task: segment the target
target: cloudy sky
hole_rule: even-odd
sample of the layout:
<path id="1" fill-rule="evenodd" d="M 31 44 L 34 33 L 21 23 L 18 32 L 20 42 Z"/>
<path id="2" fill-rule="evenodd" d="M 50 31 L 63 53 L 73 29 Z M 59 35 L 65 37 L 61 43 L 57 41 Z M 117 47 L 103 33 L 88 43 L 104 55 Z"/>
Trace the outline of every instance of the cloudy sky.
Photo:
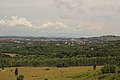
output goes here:
<path id="1" fill-rule="evenodd" d="M 120 0 L 0 0 L 0 36 L 36 36 L 55 37 L 81 37 L 98 36 L 111 34 L 116 35 L 120 35 Z"/>

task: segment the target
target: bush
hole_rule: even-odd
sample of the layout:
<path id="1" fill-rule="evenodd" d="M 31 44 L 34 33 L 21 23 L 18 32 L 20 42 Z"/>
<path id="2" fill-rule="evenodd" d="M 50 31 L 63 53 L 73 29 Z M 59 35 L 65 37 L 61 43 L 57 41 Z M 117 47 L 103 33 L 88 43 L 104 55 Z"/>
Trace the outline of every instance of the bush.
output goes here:
<path id="1" fill-rule="evenodd" d="M 100 80 L 104 79 L 106 76 L 107 75 L 101 75 L 97 78 Z"/>
<path id="2" fill-rule="evenodd" d="M 120 73 L 120 68 L 119 68 L 115 71 L 118 73 Z"/>
<path id="3" fill-rule="evenodd" d="M 47 71 L 51 69 L 47 68 L 45 70 Z"/>
<path id="4" fill-rule="evenodd" d="M 24 76 L 23 75 L 19 75 L 18 77 L 17 75 L 17 80 L 23 80 L 24 78 Z"/>
<path id="5" fill-rule="evenodd" d="M 116 69 L 116 67 L 114 66 L 110 66 L 110 73 L 115 73 Z"/>
<path id="6" fill-rule="evenodd" d="M 68 67 L 68 64 L 64 62 L 62 63 L 57 64 L 57 68 Z"/>
<path id="7" fill-rule="evenodd" d="M 101 67 L 101 72 L 104 74 L 111 73 L 115 73 L 116 67 L 113 65 L 105 65 L 102 69 Z"/>

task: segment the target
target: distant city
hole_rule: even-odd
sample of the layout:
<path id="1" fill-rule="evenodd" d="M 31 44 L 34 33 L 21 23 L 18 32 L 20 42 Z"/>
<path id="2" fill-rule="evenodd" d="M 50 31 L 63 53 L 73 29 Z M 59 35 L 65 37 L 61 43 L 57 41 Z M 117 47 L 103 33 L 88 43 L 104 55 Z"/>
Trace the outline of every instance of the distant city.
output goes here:
<path id="1" fill-rule="evenodd" d="M 120 36 L 110 35 L 102 35 L 104 36 L 96 37 L 91 37 L 87 38 L 83 37 L 79 38 L 62 38 L 50 37 L 52 38 L 46 37 L 26 37 L 12 36 L 0 36 L 0 41 L 5 41 L 19 43 L 23 43 L 24 41 L 33 42 L 37 41 L 46 42 L 56 42 L 57 45 L 59 45 L 59 43 L 71 45 L 78 44 L 82 44 L 97 43 L 101 43 L 105 41 L 116 40 L 120 40 Z M 29 44 L 31 44 L 30 42 Z"/>

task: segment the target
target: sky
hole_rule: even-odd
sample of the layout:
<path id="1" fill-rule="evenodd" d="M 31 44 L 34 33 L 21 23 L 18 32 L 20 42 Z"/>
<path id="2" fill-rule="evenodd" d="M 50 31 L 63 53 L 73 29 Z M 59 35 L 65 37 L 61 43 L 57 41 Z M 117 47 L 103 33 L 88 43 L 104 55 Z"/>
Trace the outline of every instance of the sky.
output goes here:
<path id="1" fill-rule="evenodd" d="M 26 36 L 45 37 L 89 37 L 93 36 L 110 35 L 120 35 L 120 0 L 0 0 L 0 36 Z"/>

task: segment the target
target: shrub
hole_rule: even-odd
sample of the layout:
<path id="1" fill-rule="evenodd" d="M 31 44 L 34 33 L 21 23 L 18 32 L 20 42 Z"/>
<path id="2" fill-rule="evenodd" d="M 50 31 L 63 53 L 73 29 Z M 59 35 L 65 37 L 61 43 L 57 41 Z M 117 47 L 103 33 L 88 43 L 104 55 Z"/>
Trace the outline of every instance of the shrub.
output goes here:
<path id="1" fill-rule="evenodd" d="M 24 78 L 24 76 L 23 75 L 19 75 L 18 77 L 17 75 L 17 80 L 23 80 Z"/>
<path id="2" fill-rule="evenodd" d="M 47 68 L 45 70 L 47 71 L 51 69 Z"/>
<path id="3" fill-rule="evenodd" d="M 114 66 L 110 66 L 110 73 L 115 73 L 116 69 L 116 67 Z"/>
<path id="4" fill-rule="evenodd" d="M 62 63 L 57 64 L 57 68 L 68 67 L 68 64 L 64 62 Z"/>
<path id="5" fill-rule="evenodd" d="M 97 78 L 100 80 L 104 79 L 106 76 L 107 75 L 101 75 Z"/>
<path id="6" fill-rule="evenodd" d="M 101 67 L 101 72 L 104 74 L 111 73 L 115 73 L 116 67 L 113 65 L 105 65 L 102 69 Z"/>

